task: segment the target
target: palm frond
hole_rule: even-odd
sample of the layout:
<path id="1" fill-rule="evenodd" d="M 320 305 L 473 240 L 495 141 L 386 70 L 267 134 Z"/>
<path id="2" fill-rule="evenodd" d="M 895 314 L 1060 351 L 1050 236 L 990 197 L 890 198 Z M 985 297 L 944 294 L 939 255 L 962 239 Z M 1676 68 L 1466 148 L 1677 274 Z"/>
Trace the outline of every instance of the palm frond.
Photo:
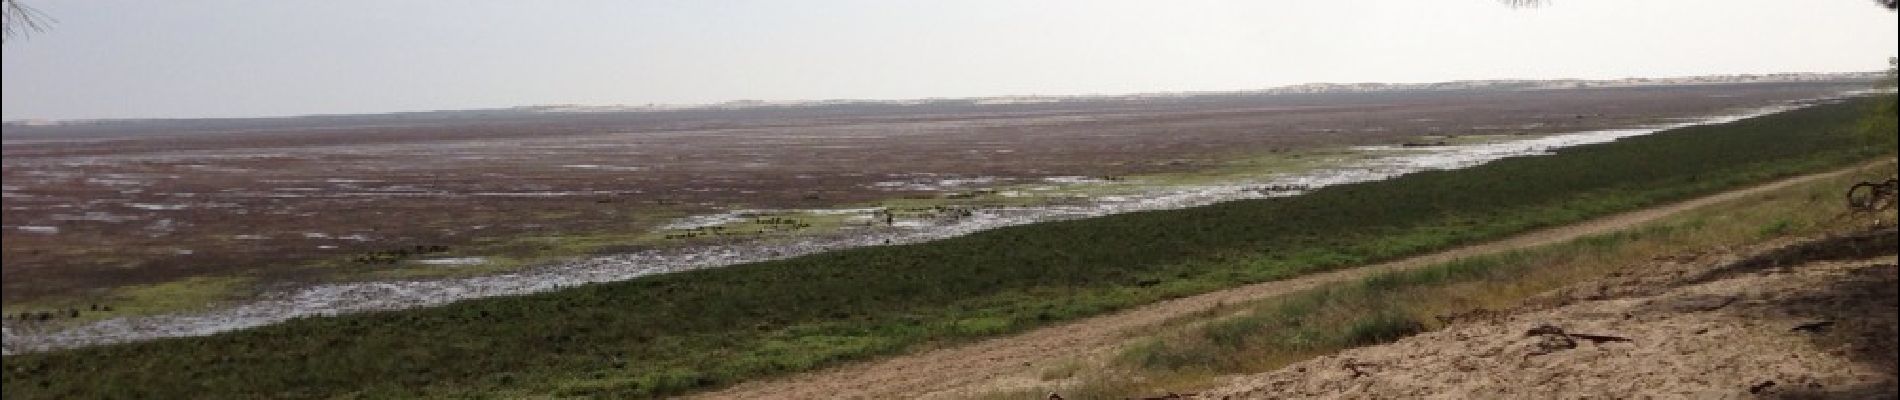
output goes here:
<path id="1" fill-rule="evenodd" d="M 0 42 L 13 40 L 17 37 L 24 37 L 44 30 L 53 20 L 45 14 L 34 8 L 14 0 L 0 0 Z"/>

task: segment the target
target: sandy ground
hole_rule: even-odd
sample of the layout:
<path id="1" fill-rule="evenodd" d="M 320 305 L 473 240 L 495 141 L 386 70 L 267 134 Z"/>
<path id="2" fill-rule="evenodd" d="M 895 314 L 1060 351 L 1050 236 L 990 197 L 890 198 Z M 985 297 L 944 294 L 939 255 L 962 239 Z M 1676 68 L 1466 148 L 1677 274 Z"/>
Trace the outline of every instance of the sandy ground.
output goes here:
<path id="1" fill-rule="evenodd" d="M 1031 331 L 1022 334 L 785 377 L 742 384 L 724 390 L 700 394 L 701 398 L 950 398 L 1021 386 L 1023 382 L 1037 382 L 1037 372 L 1058 360 L 1098 357 L 1115 352 L 1129 339 L 1129 334 L 1180 317 L 1196 314 L 1215 307 L 1297 292 L 1326 284 L 1362 279 L 1374 274 L 1421 267 L 1468 256 L 1565 241 L 1584 236 L 1610 232 L 1649 222 L 1678 212 L 1806 182 L 1842 175 L 1854 169 L 1803 176 L 1663 206 L 1611 216 L 1575 225 L 1537 231 L 1494 242 L 1374 265 L 1246 286 L 1153 304 L 1121 312 Z M 1578 332 L 1588 332 L 1581 324 Z"/>
<path id="2" fill-rule="evenodd" d="M 1697 257 L 1659 260 L 1602 281 L 1582 283 L 1538 298 L 1525 307 L 1388 344 L 1355 349 L 1242 379 L 1194 397 L 1210 399 L 1271 398 L 1843 398 L 1900 398 L 1896 377 L 1896 309 L 1900 307 L 1900 268 L 1896 268 L 1894 229 Z"/>

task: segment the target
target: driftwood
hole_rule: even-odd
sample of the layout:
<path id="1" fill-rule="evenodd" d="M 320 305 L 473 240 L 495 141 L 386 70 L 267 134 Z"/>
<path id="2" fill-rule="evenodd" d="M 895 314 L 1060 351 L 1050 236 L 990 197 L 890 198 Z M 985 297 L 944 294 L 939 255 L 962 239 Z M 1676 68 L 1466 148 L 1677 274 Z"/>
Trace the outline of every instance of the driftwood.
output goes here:
<path id="1" fill-rule="evenodd" d="M 1597 344 L 1608 342 L 1632 342 L 1631 338 L 1611 335 L 1576 333 L 1567 332 L 1561 328 L 1550 324 L 1541 324 L 1527 331 L 1525 335 L 1529 337 L 1537 337 L 1541 340 L 1534 344 L 1534 348 L 1525 357 L 1543 355 L 1575 348 L 1577 340 L 1582 339 Z"/>
<path id="2" fill-rule="evenodd" d="M 1347 360 L 1343 363 L 1342 367 L 1351 373 L 1351 378 L 1357 378 L 1367 376 L 1376 371 L 1377 364 L 1362 362 L 1351 360 Z"/>
<path id="3" fill-rule="evenodd" d="M 1587 340 L 1593 343 L 1614 342 L 1630 342 L 1633 340 L 1625 337 L 1610 335 L 1575 333 L 1567 332 L 1561 328 L 1554 325 L 1547 324 L 1543 324 L 1533 328 L 1526 332 L 1526 336 L 1554 335 Z"/>
<path id="4" fill-rule="evenodd" d="M 1814 321 L 1816 322 L 1811 322 L 1800 324 L 1792 328 L 1790 331 L 1816 333 L 1821 333 L 1826 331 L 1834 325 L 1835 321 Z"/>
<path id="5" fill-rule="evenodd" d="M 1851 185 L 1846 194 L 1849 209 L 1856 212 L 1868 213 L 1882 211 L 1893 208 L 1896 204 L 1896 200 L 1900 200 L 1900 178 L 1891 178 L 1883 182 L 1864 181 Z"/>

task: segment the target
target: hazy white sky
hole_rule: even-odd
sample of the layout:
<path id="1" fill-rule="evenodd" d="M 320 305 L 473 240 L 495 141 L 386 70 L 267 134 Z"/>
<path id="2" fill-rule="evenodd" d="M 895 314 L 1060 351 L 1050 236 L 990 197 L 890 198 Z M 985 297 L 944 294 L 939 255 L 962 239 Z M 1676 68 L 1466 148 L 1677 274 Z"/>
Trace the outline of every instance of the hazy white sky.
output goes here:
<path id="1" fill-rule="evenodd" d="M 97 1 L 25 0 L 58 20 L 51 30 L 4 45 L 4 118 L 209 117 L 482 108 L 543 104 L 707 103 L 739 99 L 875 99 L 1250 89 L 1311 82 L 1414 82 L 1499 78 L 1607 78 L 1738 73 L 1863 71 L 1882 69 L 1897 47 L 1896 15 L 1866 0 L 1560 0 L 1539 9 L 1512 9 L 1492 0 L 1138 1 L 1075 0 L 841 1 Z"/>

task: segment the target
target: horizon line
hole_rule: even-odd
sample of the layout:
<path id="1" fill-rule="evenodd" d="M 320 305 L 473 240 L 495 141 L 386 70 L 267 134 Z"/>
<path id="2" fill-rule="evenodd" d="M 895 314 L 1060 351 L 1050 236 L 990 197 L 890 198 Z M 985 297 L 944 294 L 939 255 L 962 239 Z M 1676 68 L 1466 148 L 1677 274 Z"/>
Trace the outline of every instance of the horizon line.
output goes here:
<path id="1" fill-rule="evenodd" d="M 758 99 L 735 99 L 704 103 L 647 103 L 643 105 L 613 104 L 552 103 L 492 107 L 425 109 L 359 112 L 289 114 L 245 116 L 55 118 L 19 118 L 0 121 L 0 125 L 19 127 L 159 121 L 322 118 L 326 117 L 375 116 L 445 112 L 509 111 L 539 108 L 627 108 L 619 110 L 587 111 L 546 111 L 552 113 L 620 112 L 655 112 L 682 111 L 735 106 L 739 108 L 788 107 L 854 103 L 886 103 L 1024 98 L 1031 99 L 1104 99 L 1135 96 L 1186 96 L 1229 94 L 1257 94 L 1272 95 L 1301 93 L 1272 93 L 1273 91 L 1313 86 L 1336 85 L 1425 85 L 1467 83 L 1512 82 L 1623 82 L 1635 80 L 1662 80 L 1708 78 L 1763 78 L 1781 76 L 1825 76 L 1852 77 L 1888 74 L 1888 70 L 1868 71 L 1740 73 L 1662 76 L 1632 76 L 1596 79 L 1580 78 L 1498 78 L 1403 82 L 1310 82 L 1249 89 L 1155 91 L 1115 93 L 1044 94 L 1007 94 L 980 96 L 960 96 L 893 98 L 850 98 L 766 100 Z"/>

